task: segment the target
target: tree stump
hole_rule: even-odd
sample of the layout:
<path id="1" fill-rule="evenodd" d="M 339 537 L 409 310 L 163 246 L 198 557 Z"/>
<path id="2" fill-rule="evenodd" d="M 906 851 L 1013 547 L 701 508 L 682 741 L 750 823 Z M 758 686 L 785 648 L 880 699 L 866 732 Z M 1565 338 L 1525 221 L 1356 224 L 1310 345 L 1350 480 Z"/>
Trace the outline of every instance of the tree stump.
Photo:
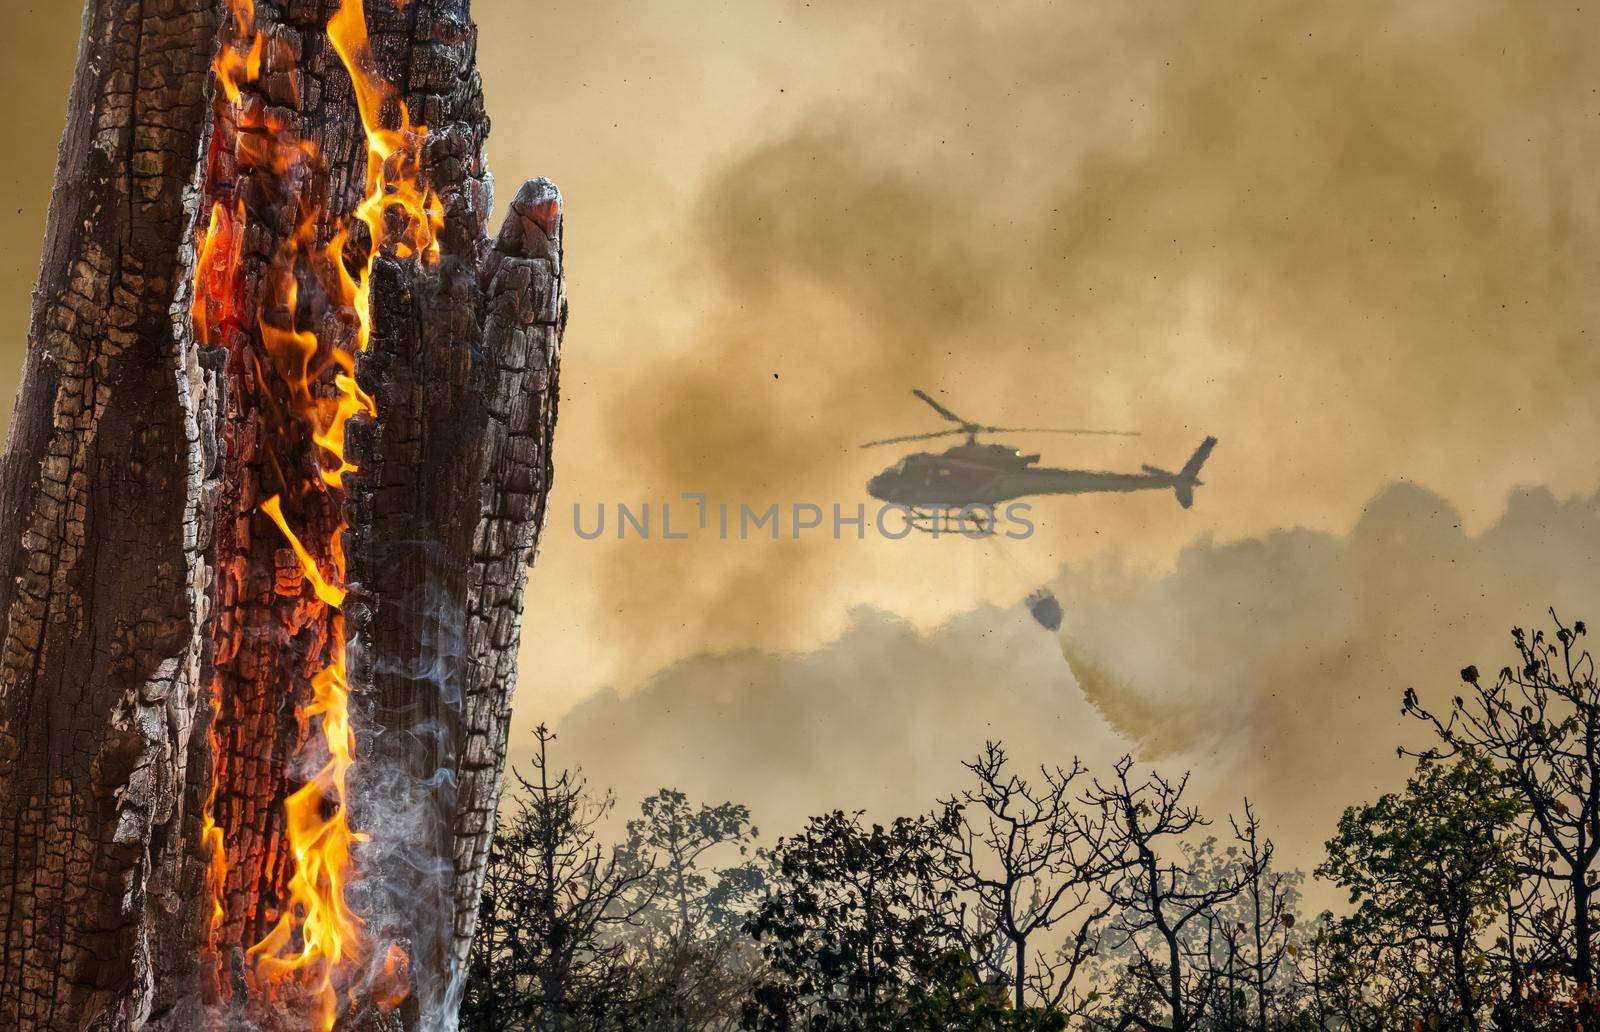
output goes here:
<path id="1" fill-rule="evenodd" d="M 451 1028 L 501 783 L 526 571 L 535 553 L 549 486 L 564 305 L 560 194 L 542 179 L 523 186 L 493 240 L 475 35 L 466 0 L 89 0 L 18 405 L 0 476 L 0 619 L 0 1028 Z"/>

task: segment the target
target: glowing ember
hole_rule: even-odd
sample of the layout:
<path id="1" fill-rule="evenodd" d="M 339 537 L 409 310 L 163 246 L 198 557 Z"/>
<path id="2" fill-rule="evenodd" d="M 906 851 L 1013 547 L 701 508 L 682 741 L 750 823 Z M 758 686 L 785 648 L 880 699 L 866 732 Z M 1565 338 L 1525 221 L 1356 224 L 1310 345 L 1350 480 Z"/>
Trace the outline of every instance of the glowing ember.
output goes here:
<path id="1" fill-rule="evenodd" d="M 193 320 L 199 341 L 226 346 L 224 326 L 253 330 L 261 348 L 244 356 L 253 387 L 266 391 L 278 425 L 302 426 L 314 447 L 304 470 L 270 457 L 283 488 L 258 506 L 277 527 L 314 597 L 297 604 L 324 628 L 325 665 L 310 677 L 310 698 L 295 710 L 305 750 L 299 760 L 317 771 L 284 801 L 284 832 L 293 866 L 276 923 L 247 953 L 250 991 L 267 999 L 309 999 L 313 1027 L 331 1030 L 340 1011 L 340 995 L 375 965 L 360 919 L 346 903 L 353 845 L 363 839 L 348 823 L 349 772 L 356 761 L 345 657 L 343 519 L 319 534 L 326 521 L 311 520 L 296 531 L 297 511 L 343 512 L 345 474 L 356 470 L 344 455 L 347 423 L 356 416 L 375 417 L 378 408 L 355 381 L 355 357 L 370 345 L 370 278 L 379 253 L 435 260 L 443 213 L 437 197 L 421 182 L 424 127 L 415 125 L 376 68 L 360 0 L 343 0 L 327 27 L 328 38 L 351 76 L 368 147 L 364 198 L 348 218 L 331 220 L 315 147 L 247 102 L 245 87 L 259 80 L 271 43 L 259 29 L 252 0 L 230 0 L 228 36 L 213 65 L 223 110 L 239 129 L 239 145 L 255 168 L 272 174 L 278 211 L 294 213 L 294 229 L 262 267 L 253 318 L 242 318 L 242 243 L 251 229 L 245 202 L 213 205 L 198 252 Z M 202 828 L 210 860 L 210 946 L 220 970 L 229 848 L 214 811 L 221 772 L 216 770 Z M 390 944 L 368 989 L 376 1007 L 390 1009 L 404 998 L 409 960 L 402 949 Z M 307 316 L 322 303 L 350 317 L 349 324 Z M 351 227 L 359 219 L 370 242 L 353 255 Z M 385 108 L 398 112 L 396 129 L 380 124 Z M 211 734 L 216 749 L 222 708 L 218 700 Z M 279 593 L 302 591 L 297 584 L 279 582 Z M 327 243 L 316 240 L 321 226 L 332 227 Z"/>

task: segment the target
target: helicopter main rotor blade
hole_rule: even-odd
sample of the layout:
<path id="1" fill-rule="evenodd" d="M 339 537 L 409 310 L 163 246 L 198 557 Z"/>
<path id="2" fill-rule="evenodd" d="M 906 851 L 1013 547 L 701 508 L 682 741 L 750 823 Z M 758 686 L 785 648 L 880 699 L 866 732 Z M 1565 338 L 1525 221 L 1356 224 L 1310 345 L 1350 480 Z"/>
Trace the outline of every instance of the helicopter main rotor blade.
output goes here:
<path id="1" fill-rule="evenodd" d="M 943 437 L 966 432 L 960 428 L 948 430 L 876 440 L 857 446 L 863 448 Z"/>
<path id="2" fill-rule="evenodd" d="M 964 427 L 972 425 L 952 412 L 925 392 L 919 389 L 913 389 L 912 393 L 930 406 L 947 420 L 960 424 Z"/>
<path id="3" fill-rule="evenodd" d="M 1139 436 L 1141 432 L 1076 428 L 1012 428 L 987 426 L 977 428 L 979 432 L 988 433 L 1055 433 L 1079 435 L 1120 436 Z"/>

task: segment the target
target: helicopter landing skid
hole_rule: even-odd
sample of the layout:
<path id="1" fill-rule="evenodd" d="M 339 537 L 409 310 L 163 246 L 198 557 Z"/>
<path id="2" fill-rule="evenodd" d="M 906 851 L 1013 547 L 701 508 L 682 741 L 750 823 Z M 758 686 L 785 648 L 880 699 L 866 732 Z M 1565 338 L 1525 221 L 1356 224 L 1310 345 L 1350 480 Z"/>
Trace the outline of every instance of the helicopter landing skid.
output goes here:
<path id="1" fill-rule="evenodd" d="M 912 507 L 906 509 L 907 523 L 910 528 L 937 538 L 941 536 L 960 536 L 972 539 L 983 539 L 994 535 L 998 524 L 995 512 L 987 506 L 967 506 L 962 508 L 944 507 L 929 509 Z"/>

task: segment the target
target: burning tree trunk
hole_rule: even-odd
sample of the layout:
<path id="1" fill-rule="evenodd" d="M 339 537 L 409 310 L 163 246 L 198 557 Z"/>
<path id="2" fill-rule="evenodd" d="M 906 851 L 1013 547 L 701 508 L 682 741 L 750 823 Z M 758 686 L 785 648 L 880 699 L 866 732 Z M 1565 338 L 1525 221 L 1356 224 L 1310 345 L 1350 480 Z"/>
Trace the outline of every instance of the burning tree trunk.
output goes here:
<path id="1" fill-rule="evenodd" d="M 17 416 L 0 473 L 0 614 L 0 1027 L 431 1027 L 451 1024 L 501 779 L 526 564 L 534 553 L 550 481 L 559 341 L 565 318 L 558 193 L 544 180 L 522 187 L 497 238 L 488 240 L 489 181 L 482 154 L 486 130 L 466 0 L 162 0 L 91 0 L 72 98 Z"/>

